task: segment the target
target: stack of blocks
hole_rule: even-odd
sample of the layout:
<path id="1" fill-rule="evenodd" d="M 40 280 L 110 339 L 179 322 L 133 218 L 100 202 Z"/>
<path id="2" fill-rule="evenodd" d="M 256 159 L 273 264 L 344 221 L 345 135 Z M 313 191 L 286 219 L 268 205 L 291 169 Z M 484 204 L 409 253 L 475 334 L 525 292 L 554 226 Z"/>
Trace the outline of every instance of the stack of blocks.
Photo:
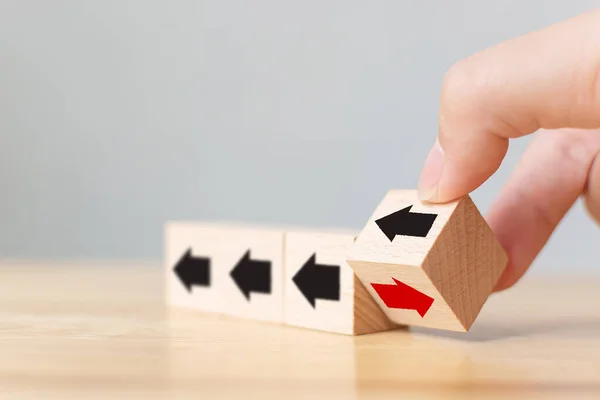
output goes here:
<path id="1" fill-rule="evenodd" d="M 468 331 L 506 266 L 507 256 L 469 196 L 444 204 L 421 203 L 413 190 L 390 190 L 383 199 L 360 233 L 292 230 L 229 224 L 173 222 L 167 225 L 165 256 L 168 301 L 170 305 L 247 319 L 266 321 L 342 334 L 357 335 L 389 330 L 399 326 L 419 326 L 458 331 Z"/>

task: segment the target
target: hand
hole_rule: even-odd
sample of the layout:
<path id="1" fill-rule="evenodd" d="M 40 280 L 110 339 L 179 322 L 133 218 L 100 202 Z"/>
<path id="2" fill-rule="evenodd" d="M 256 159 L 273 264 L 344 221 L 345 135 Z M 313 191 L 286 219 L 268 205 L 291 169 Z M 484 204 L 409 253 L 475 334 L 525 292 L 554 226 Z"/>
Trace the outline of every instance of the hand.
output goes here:
<path id="1" fill-rule="evenodd" d="M 562 218 L 579 197 L 583 195 L 588 212 L 596 221 L 600 221 L 600 11 L 599 9 L 530 34 L 505 42 L 458 62 L 446 73 L 441 95 L 438 138 L 425 162 L 419 186 L 420 195 L 423 201 L 446 202 L 469 193 L 478 187 L 498 169 L 506 153 L 510 139 L 541 131 L 528 148 L 509 181 L 491 207 L 487 221 L 508 253 L 510 262 L 495 291 L 508 288 L 518 281 L 539 253 Z"/>

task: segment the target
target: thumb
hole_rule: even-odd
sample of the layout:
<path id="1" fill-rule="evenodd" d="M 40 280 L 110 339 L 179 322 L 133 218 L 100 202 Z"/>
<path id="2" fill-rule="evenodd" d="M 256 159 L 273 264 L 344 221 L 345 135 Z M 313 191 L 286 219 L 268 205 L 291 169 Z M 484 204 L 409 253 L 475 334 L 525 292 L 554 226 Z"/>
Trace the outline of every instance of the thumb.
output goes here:
<path id="1" fill-rule="evenodd" d="M 600 128 L 600 13 L 599 9 L 487 49 L 455 64 L 445 76 L 441 96 L 438 137 L 426 160 L 419 183 L 419 192 L 422 200 L 440 202 L 453 200 L 476 189 L 498 169 L 507 151 L 509 139 L 528 135 L 540 129 L 573 128 Z"/>

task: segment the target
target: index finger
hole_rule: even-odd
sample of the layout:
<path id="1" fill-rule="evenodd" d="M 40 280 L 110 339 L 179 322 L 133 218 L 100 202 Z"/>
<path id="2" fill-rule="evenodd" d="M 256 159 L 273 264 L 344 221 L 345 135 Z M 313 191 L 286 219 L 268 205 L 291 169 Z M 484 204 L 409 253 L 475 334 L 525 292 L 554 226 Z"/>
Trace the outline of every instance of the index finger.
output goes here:
<path id="1" fill-rule="evenodd" d="M 441 202 L 453 200 L 476 189 L 498 169 L 507 151 L 509 139 L 527 135 L 540 129 L 573 128 L 600 128 L 600 10 L 595 10 L 571 19 L 497 45 L 456 63 L 445 76 L 441 97 L 438 138 L 427 159 L 421 175 L 419 190 L 422 200 Z"/>

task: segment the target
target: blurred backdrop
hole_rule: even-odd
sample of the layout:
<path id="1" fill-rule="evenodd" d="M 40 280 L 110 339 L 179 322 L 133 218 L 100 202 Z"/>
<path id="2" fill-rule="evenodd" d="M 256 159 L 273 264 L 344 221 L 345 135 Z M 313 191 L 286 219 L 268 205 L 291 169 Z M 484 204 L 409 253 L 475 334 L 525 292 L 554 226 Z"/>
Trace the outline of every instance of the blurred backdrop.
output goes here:
<path id="1" fill-rule="evenodd" d="M 77 0 L 0 0 L 0 257 L 51 259 L 162 259 L 163 222 L 172 219 L 222 219 L 261 223 L 360 229 L 389 188 L 416 188 L 423 161 L 436 135 L 439 92 L 444 72 L 456 61 L 493 44 L 565 19 L 597 6 L 597 1 L 530 0 L 526 1 L 396 1 L 162 0 L 81 1 Z M 598 264 L 600 232 L 578 204 L 563 222 L 532 270 L 540 273 L 564 268 L 593 270 Z M 505 163 L 497 174 L 472 196 L 484 214 L 514 167 L 529 139 L 513 141 Z"/>

